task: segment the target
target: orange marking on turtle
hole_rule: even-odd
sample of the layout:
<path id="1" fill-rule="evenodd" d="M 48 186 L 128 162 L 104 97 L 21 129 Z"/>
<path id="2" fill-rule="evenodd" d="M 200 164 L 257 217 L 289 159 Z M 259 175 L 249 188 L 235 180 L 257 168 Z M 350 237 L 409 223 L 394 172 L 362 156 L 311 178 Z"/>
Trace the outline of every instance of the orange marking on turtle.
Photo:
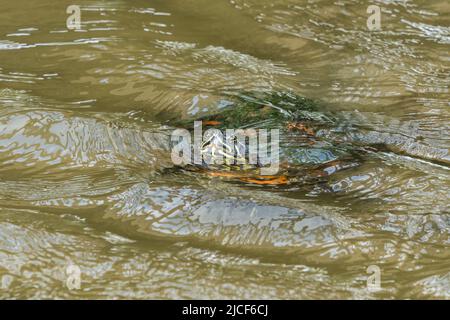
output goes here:
<path id="1" fill-rule="evenodd" d="M 213 126 L 220 125 L 221 123 L 220 121 L 214 120 L 203 120 L 202 123 L 204 125 L 208 125 Z"/>
<path id="2" fill-rule="evenodd" d="M 261 185 L 283 185 L 288 184 L 288 180 L 286 176 L 260 176 L 258 177 L 262 179 L 254 178 L 241 178 L 240 180 L 244 182 Z M 268 179 L 264 178 L 267 177 L 272 177 Z"/>
<path id="3" fill-rule="evenodd" d="M 295 129 L 306 133 L 309 135 L 314 136 L 315 134 L 315 133 L 313 129 L 306 126 L 305 125 L 305 124 L 299 122 L 291 123 L 293 122 L 287 124 L 288 131 L 289 130 L 293 130 Z"/>

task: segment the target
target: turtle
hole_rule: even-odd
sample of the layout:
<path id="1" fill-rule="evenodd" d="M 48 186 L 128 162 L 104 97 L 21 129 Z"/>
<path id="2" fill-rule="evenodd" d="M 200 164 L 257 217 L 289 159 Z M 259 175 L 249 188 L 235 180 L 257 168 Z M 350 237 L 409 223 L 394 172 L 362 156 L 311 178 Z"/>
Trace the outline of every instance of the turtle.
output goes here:
<path id="1" fill-rule="evenodd" d="M 191 119 L 178 121 L 173 125 L 194 131 L 194 123 L 201 123 L 205 131 L 200 149 L 201 155 L 208 155 L 208 161 L 203 161 L 196 165 L 183 165 L 182 170 L 196 173 L 200 172 L 212 177 L 219 177 L 226 180 L 242 182 L 252 185 L 277 186 L 277 187 L 321 182 L 334 173 L 361 165 L 365 153 L 370 152 L 368 147 L 356 147 L 343 139 L 328 139 L 324 133 L 336 128 L 336 118 L 323 112 L 323 107 L 320 102 L 297 95 L 291 92 L 274 92 L 270 93 L 242 93 L 234 97 L 232 103 L 214 113 Z M 249 145 L 240 140 L 239 145 L 236 133 L 227 134 L 231 130 L 237 131 L 249 140 L 261 129 L 278 131 L 279 144 L 277 162 L 278 171 L 273 174 L 261 174 L 261 169 L 268 165 L 259 161 L 250 164 L 249 157 Z"/>

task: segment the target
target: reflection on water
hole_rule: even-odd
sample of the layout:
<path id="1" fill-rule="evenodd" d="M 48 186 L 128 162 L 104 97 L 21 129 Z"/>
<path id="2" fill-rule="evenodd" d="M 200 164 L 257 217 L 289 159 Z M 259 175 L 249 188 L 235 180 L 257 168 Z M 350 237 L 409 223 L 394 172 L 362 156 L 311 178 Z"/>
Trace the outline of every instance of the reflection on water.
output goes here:
<path id="1" fill-rule="evenodd" d="M 367 31 L 366 1 L 233 0 L 229 1 L 81 1 L 81 31 L 70 31 L 66 27 L 68 1 L 19 0 L 2 4 L 0 42 L 0 297 L 170 298 L 449 298 L 450 280 L 449 82 L 450 6 L 447 1 L 376 1 L 382 10 L 381 31 Z M 332 131 L 317 131 L 322 138 L 335 137 L 355 145 L 383 144 L 386 148 L 368 153 L 358 166 L 331 174 L 326 187 L 316 184 L 286 188 L 249 187 L 174 168 L 169 155 L 167 142 L 171 121 L 213 113 L 229 104 L 229 97 L 244 92 L 272 92 L 285 89 L 323 102 L 323 112 L 343 121 Z M 81 290 L 66 289 L 66 265 L 77 264 L 82 272 Z M 371 265 L 381 267 L 381 292 L 368 292 L 366 268 Z"/>

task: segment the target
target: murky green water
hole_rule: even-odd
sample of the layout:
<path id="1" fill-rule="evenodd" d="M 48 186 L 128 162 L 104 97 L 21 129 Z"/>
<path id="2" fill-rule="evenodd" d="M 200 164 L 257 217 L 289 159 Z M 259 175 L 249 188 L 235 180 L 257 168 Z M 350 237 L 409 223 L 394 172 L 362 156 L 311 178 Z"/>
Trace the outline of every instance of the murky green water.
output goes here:
<path id="1" fill-rule="evenodd" d="M 381 31 L 369 31 L 366 25 L 368 1 L 267 0 L 77 1 L 81 8 L 81 31 L 66 29 L 67 8 L 73 1 L 28 0 L 0 1 L 0 298 L 283 298 L 294 299 L 327 298 L 450 298 L 450 187 L 449 162 L 450 4 L 444 0 L 423 1 L 397 0 L 372 1 L 381 7 Z M 250 187 L 169 169 L 172 163 L 159 138 L 169 120 L 191 117 L 217 108 L 225 97 L 245 91 L 268 92 L 286 89 L 323 102 L 327 111 L 362 124 L 377 136 L 398 148 L 373 154 L 357 167 L 330 175 L 327 191 L 320 188 Z M 69 291 L 66 272 L 69 265 L 81 268 L 81 289 Z M 367 290 L 368 266 L 376 265 L 381 273 L 381 291 Z"/>

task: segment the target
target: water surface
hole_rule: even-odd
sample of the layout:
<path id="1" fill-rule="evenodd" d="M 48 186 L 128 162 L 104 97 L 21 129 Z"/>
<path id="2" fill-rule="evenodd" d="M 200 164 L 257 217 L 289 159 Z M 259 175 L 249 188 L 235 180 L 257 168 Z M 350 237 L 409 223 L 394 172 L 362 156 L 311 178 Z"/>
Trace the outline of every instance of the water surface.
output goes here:
<path id="1" fill-rule="evenodd" d="M 72 1 L 29 0 L 1 1 L 0 36 L 0 298 L 196 298 L 301 299 L 324 298 L 450 298 L 450 191 L 449 160 L 450 6 L 448 1 L 387 0 L 373 2 L 381 7 L 381 31 L 369 31 L 366 26 L 368 1 L 264 0 L 81 1 L 81 31 L 68 30 L 66 9 Z M 287 90 L 322 102 L 326 110 L 365 127 L 396 145 L 399 152 L 379 152 L 357 167 L 331 176 L 328 191 L 318 187 L 284 189 L 242 186 L 207 177 L 174 170 L 163 140 L 171 120 L 205 115 L 223 105 L 231 95 L 247 92 L 269 92 Z M 381 269 L 381 292 L 367 290 L 367 267 L 376 264 Z M 66 266 L 77 265 L 81 271 L 81 289 L 69 290 L 66 286 Z"/>

